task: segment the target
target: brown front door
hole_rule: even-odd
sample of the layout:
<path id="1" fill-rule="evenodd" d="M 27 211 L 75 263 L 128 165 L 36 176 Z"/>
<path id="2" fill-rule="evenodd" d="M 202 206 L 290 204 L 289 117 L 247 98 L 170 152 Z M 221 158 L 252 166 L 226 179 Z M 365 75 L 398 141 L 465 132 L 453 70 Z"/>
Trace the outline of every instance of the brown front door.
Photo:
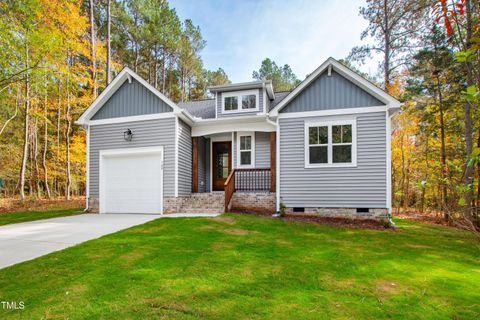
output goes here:
<path id="1" fill-rule="evenodd" d="M 231 142 L 212 142 L 212 162 L 213 160 L 212 169 L 213 169 L 212 176 L 212 185 L 214 191 L 223 191 L 225 182 L 228 176 L 231 171 Z"/>

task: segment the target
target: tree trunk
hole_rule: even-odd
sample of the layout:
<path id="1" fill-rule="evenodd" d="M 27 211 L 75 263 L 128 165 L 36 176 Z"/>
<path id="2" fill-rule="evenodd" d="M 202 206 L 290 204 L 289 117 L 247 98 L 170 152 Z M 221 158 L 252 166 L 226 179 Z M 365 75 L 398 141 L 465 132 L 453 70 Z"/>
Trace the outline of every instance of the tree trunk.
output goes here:
<path id="1" fill-rule="evenodd" d="M 32 136 L 33 149 L 34 171 L 34 175 L 35 187 L 38 199 L 39 198 L 41 198 L 40 178 L 40 174 L 38 162 L 38 118 L 35 118 L 35 124 L 33 128 L 33 138 Z"/>
<path id="2" fill-rule="evenodd" d="M 70 132 L 71 128 L 70 109 L 70 95 L 69 91 L 70 79 L 70 55 L 67 49 L 67 79 L 66 88 L 67 100 L 65 116 L 66 124 L 67 125 L 65 133 L 66 161 L 66 180 L 65 199 L 70 200 L 71 177 L 70 158 Z"/>
<path id="3" fill-rule="evenodd" d="M 42 162 L 44 174 L 44 183 L 45 193 L 48 199 L 52 198 L 51 197 L 48 178 L 48 171 L 47 162 L 46 157 L 47 159 L 48 143 L 48 120 L 47 93 L 46 78 L 45 81 L 45 86 L 44 107 L 44 146 L 43 151 Z"/>
<path id="4" fill-rule="evenodd" d="M 10 122 L 18 115 L 19 104 L 20 99 L 17 92 L 17 96 L 15 100 L 15 113 L 5 122 L 0 130 L 0 137 L 1 135 L 9 123 Z"/>
<path id="5" fill-rule="evenodd" d="M 468 187 L 464 195 L 465 208 L 464 211 L 464 218 L 472 222 L 472 192 L 470 188 L 472 181 L 473 168 L 465 164 L 464 185 Z M 473 148 L 472 137 L 472 132 L 471 105 L 469 101 L 465 101 L 464 109 L 465 125 L 465 141 L 467 160 L 470 156 Z M 471 0 L 465 0 L 466 24 L 466 36 L 465 40 L 467 51 L 471 46 L 472 28 L 471 5 Z M 473 85 L 474 81 L 472 73 L 472 63 L 468 60 L 465 64 L 467 76 L 467 86 Z"/>
<path id="6" fill-rule="evenodd" d="M 107 0 L 107 36 L 106 40 L 107 44 L 107 52 L 106 73 L 106 84 L 108 87 L 108 85 L 111 81 L 110 75 L 111 71 L 110 69 L 111 59 L 111 0 Z"/>
<path id="7" fill-rule="evenodd" d="M 60 193 L 60 191 L 58 169 L 60 167 L 60 163 L 58 155 L 60 152 L 60 144 L 61 128 L 60 130 L 61 124 L 61 83 L 59 80 L 58 85 L 58 91 L 57 112 L 57 120 L 56 137 L 57 155 L 55 159 L 55 164 L 56 164 L 55 168 L 57 168 L 56 172 L 55 173 L 55 188 L 56 193 L 57 197 Z"/>
<path id="8" fill-rule="evenodd" d="M 20 170 L 20 196 L 23 201 L 25 199 L 25 195 L 24 191 L 25 187 L 25 178 L 26 166 L 28 157 L 29 131 L 29 121 L 30 99 L 30 82 L 29 59 L 29 50 L 28 43 L 26 43 L 25 46 L 26 60 L 25 58 L 26 65 L 25 88 L 25 103 L 24 126 L 24 132 L 23 151 L 22 162 Z"/>
<path id="9" fill-rule="evenodd" d="M 89 7 L 90 14 L 89 18 L 90 26 L 91 51 L 92 69 L 91 74 L 92 72 L 92 78 L 93 90 L 92 90 L 94 98 L 96 98 L 98 93 L 97 81 L 96 62 L 95 37 L 94 18 L 94 0 L 89 0 L 89 4 L 90 8 Z"/>
<path id="10" fill-rule="evenodd" d="M 440 128 L 441 150 L 441 162 L 442 166 L 441 170 L 442 184 L 441 182 L 442 192 L 442 209 L 444 216 L 445 221 L 449 221 L 448 211 L 446 206 L 447 204 L 447 194 L 446 171 L 446 157 L 445 136 L 444 113 L 444 107 L 443 98 L 441 90 L 440 81 L 438 74 L 436 78 L 437 80 L 437 88 L 439 101 L 440 123 Z"/>
<path id="11" fill-rule="evenodd" d="M 384 19 L 384 74 L 384 88 L 386 92 L 390 92 L 390 34 L 388 15 L 389 10 L 388 6 L 388 2 L 389 1 L 385 0 L 383 1 Z"/>
<path id="12" fill-rule="evenodd" d="M 164 49 L 163 53 L 162 68 L 162 93 L 165 94 L 166 84 L 166 54 Z"/>

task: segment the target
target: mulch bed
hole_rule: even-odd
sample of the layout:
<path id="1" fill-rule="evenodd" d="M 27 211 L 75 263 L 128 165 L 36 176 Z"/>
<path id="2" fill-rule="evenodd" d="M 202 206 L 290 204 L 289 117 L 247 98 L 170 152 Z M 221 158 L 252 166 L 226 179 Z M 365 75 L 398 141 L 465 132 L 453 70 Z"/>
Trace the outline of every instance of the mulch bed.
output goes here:
<path id="1" fill-rule="evenodd" d="M 392 231 L 396 228 L 387 226 L 386 224 L 380 221 L 373 220 L 367 219 L 357 219 L 335 218 L 321 217 L 317 216 L 305 215 L 288 215 L 284 217 L 280 217 L 276 218 L 284 221 L 293 222 L 311 223 L 341 227 L 356 229 L 386 230 Z M 271 217 L 273 218 L 271 213 L 252 212 L 242 211 L 235 211 L 232 213 L 241 214 L 252 214 L 254 215 Z"/>
<path id="2" fill-rule="evenodd" d="M 287 216 L 279 218 L 285 221 L 290 221 L 312 223 L 341 227 L 356 229 L 361 229 L 384 230 L 395 230 L 395 228 L 391 227 L 380 221 L 373 220 L 367 219 L 356 219 L 334 218 L 325 217 L 307 216 L 297 216 L 287 215 Z"/>

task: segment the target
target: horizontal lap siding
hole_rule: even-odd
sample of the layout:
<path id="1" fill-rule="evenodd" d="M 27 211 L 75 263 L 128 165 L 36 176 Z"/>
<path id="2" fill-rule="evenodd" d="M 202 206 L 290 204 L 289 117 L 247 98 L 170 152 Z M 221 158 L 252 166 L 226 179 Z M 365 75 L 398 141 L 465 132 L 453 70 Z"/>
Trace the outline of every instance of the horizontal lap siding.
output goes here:
<path id="1" fill-rule="evenodd" d="M 304 120 L 329 120 L 329 117 L 280 119 L 280 186 L 282 202 L 288 207 L 349 207 L 386 208 L 386 116 L 384 112 L 357 114 L 357 167 L 329 168 L 305 168 L 304 151 Z"/>
<path id="2" fill-rule="evenodd" d="M 94 120 L 141 115 L 151 114 L 167 112 L 171 112 L 172 108 L 148 89 L 136 80 L 132 78 L 132 82 L 125 81 L 122 85 L 92 118 Z"/>
<path id="3" fill-rule="evenodd" d="M 223 114 L 222 111 L 222 93 L 218 93 L 217 96 L 217 116 L 218 118 L 225 117 L 246 116 L 256 115 L 258 113 L 262 113 L 264 109 L 263 106 L 263 101 L 264 97 L 263 94 L 263 90 L 258 89 L 259 99 L 259 111 L 244 112 L 230 113 Z"/>
<path id="4" fill-rule="evenodd" d="M 175 153 L 174 149 L 175 137 L 175 118 L 171 118 L 113 124 L 91 126 L 90 131 L 90 169 L 89 190 L 90 196 L 98 198 L 99 194 L 99 154 L 100 150 L 146 147 L 160 146 L 164 146 L 164 196 L 174 196 L 174 159 Z M 132 141 L 124 141 L 123 133 L 127 128 L 131 129 L 134 135 Z"/>
<path id="5" fill-rule="evenodd" d="M 264 132 L 255 132 L 255 168 L 270 168 L 270 142 L 269 137 L 270 133 Z"/>
<path id="6" fill-rule="evenodd" d="M 190 195 L 192 188 L 192 151 L 191 128 L 187 125 L 183 121 L 179 120 L 178 135 L 179 133 L 178 142 L 179 140 L 178 161 L 178 195 L 183 196 Z"/>

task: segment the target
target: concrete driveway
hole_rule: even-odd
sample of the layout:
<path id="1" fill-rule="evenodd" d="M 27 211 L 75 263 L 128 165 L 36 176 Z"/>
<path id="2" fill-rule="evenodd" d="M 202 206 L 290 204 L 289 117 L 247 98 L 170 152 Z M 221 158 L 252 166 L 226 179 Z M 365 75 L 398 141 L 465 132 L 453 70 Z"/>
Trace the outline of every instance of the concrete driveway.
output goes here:
<path id="1" fill-rule="evenodd" d="M 123 214 L 81 214 L 81 215 L 48 219 L 2 226 L 0 228 L 0 268 L 2 268 L 25 261 L 90 240 L 162 217 L 209 216 L 212 215 L 184 215 L 180 214 L 163 216 L 157 215 Z"/>

